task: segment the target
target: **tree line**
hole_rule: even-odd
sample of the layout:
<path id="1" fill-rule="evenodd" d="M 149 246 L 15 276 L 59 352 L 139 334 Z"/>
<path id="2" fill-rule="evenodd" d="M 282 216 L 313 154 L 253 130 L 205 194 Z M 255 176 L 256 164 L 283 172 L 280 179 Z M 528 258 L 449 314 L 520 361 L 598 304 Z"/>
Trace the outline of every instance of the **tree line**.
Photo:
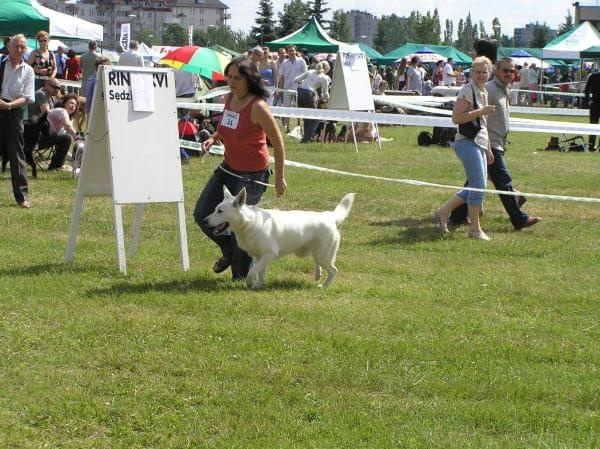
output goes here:
<path id="1" fill-rule="evenodd" d="M 533 37 L 531 42 L 515 42 L 514 38 L 502 33 L 502 25 L 496 16 L 489 24 L 472 19 L 470 12 L 458 21 L 456 31 L 452 20 L 446 19 L 442 28 L 438 10 L 436 8 L 431 12 L 412 11 L 408 17 L 402 17 L 395 14 L 381 16 L 374 41 L 374 48 L 384 54 L 408 42 L 431 44 L 451 45 L 464 52 L 471 51 L 475 42 L 482 38 L 495 39 L 500 45 L 505 47 L 524 46 L 541 48 L 547 44 L 551 37 L 550 29 L 546 23 L 536 22 L 533 26 Z M 209 45 L 217 43 L 225 47 L 241 52 L 254 45 L 260 45 L 287 35 L 297 30 L 304 25 L 311 16 L 315 17 L 334 39 L 345 42 L 353 42 L 345 11 L 340 9 L 333 11 L 329 20 L 325 17 L 330 11 L 325 0 L 289 0 L 275 18 L 272 0 L 260 0 L 258 6 L 254 25 L 248 33 L 233 30 L 227 25 L 211 28 L 207 31 L 198 30 L 194 32 L 193 41 L 195 45 Z M 165 45 L 186 45 L 188 41 L 187 30 L 176 24 L 169 24 L 162 39 Z M 570 31 L 574 26 L 572 15 L 569 10 L 564 22 L 559 28 L 559 35 Z"/>

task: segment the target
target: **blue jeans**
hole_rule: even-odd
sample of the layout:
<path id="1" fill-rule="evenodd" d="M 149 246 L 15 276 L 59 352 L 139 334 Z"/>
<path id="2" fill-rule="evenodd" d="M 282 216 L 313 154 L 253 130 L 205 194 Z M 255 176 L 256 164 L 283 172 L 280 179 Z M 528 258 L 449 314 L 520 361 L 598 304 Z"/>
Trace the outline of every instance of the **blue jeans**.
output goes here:
<path id="1" fill-rule="evenodd" d="M 251 264 L 251 258 L 247 253 L 237 246 L 235 235 L 228 231 L 218 235 L 213 234 L 213 228 L 203 223 L 204 219 L 214 211 L 217 205 L 223 201 L 223 186 L 224 184 L 234 196 L 244 187 L 246 187 L 246 204 L 253 205 L 258 203 L 262 195 L 266 190 L 266 186 L 255 183 L 254 179 L 268 184 L 270 169 L 265 169 L 258 172 L 236 172 L 223 164 L 228 171 L 240 175 L 243 179 L 238 178 L 226 173 L 217 167 L 208 181 L 195 206 L 194 217 L 196 222 L 204 233 L 219 246 L 224 257 L 231 257 L 231 268 L 234 279 L 245 279 Z"/>
<path id="2" fill-rule="evenodd" d="M 486 151 L 477 145 L 473 140 L 464 138 L 455 142 L 454 146 L 456 155 L 461 161 L 465 170 L 467 178 L 467 187 L 485 189 L 487 184 L 487 166 Z M 461 190 L 457 193 L 468 205 L 477 206 L 483 206 L 484 193 L 467 190 Z"/>

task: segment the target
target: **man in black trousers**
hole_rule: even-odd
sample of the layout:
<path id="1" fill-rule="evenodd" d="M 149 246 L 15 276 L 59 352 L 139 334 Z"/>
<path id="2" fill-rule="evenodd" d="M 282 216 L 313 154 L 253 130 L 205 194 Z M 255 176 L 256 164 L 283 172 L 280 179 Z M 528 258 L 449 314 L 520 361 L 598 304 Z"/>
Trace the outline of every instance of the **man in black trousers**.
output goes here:
<path id="1" fill-rule="evenodd" d="M 8 45 L 9 53 L 0 60 L 0 146 L 10 162 L 11 176 L 13 191 L 16 202 L 23 208 L 29 209 L 27 166 L 24 153 L 23 120 L 23 106 L 27 103 L 33 103 L 35 99 L 34 94 L 34 85 L 35 75 L 32 68 L 22 60 L 27 48 L 27 44 L 24 35 L 19 34 L 12 37 Z"/>
<path id="2" fill-rule="evenodd" d="M 592 124 L 598 124 L 600 117 L 600 73 L 597 71 L 589 75 L 585 86 L 584 95 L 584 102 L 587 107 L 589 107 L 589 122 Z M 588 151 L 596 151 L 596 135 L 589 135 Z M 590 93 L 592 97 L 590 103 Z"/>
<path id="3" fill-rule="evenodd" d="M 488 92 L 488 104 L 495 106 L 495 112 L 487 116 L 487 128 L 492 152 L 494 156 L 494 162 L 488 166 L 488 174 L 497 190 L 514 192 L 511 176 L 504 157 L 509 129 L 509 102 L 510 94 L 508 88 L 514 76 L 515 67 L 510 58 L 501 58 L 496 64 L 493 78 L 485 84 Z M 530 217 L 520 209 L 519 197 L 512 195 L 500 195 L 501 200 L 514 228 L 518 230 L 532 226 L 540 221 L 541 217 Z M 467 215 L 466 208 L 457 207 L 451 214 L 449 218 L 452 223 L 460 224 L 466 221 Z"/>

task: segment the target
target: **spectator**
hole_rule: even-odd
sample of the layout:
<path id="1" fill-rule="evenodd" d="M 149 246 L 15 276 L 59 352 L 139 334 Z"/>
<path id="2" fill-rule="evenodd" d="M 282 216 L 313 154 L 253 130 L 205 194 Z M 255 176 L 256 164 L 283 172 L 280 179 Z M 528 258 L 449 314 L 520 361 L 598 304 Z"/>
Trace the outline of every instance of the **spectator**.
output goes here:
<path id="1" fill-rule="evenodd" d="M 87 93 L 86 84 L 91 75 L 95 72 L 96 68 L 96 62 L 100 55 L 96 51 L 97 45 L 96 41 L 91 40 L 88 44 L 88 51 L 80 57 L 80 61 L 82 73 L 81 80 L 81 93 Z"/>
<path id="2" fill-rule="evenodd" d="M 529 66 L 527 62 L 525 62 L 522 69 L 519 72 L 519 90 L 520 90 L 519 94 L 519 98 L 518 105 L 528 106 L 530 103 L 530 97 L 528 92 L 522 92 L 529 89 Z"/>
<path id="3" fill-rule="evenodd" d="M 28 106 L 28 114 L 29 118 L 38 116 L 54 108 L 59 99 L 60 90 L 61 88 L 59 79 L 54 78 L 50 78 L 45 81 L 44 86 L 35 92 L 35 103 Z"/>
<path id="4" fill-rule="evenodd" d="M 285 153 L 283 139 L 275 120 L 264 100 L 267 94 L 255 65 L 247 58 L 239 57 L 232 60 L 224 70 L 231 92 L 226 99 L 223 117 L 215 133 L 202 144 L 203 150 L 207 152 L 217 139 L 223 141 L 225 148 L 224 162 L 215 170 L 205 187 L 197 202 L 194 212 L 195 221 L 209 238 L 219 245 L 222 255 L 213 266 L 213 272 L 221 273 L 231 266 L 233 279 L 242 280 L 246 278 L 251 262 L 250 256 L 238 246 L 234 235 L 229 232 L 217 232 L 216 228 L 208 227 L 204 220 L 224 198 L 223 187 L 226 186 L 232 194 L 237 195 L 244 187 L 246 191 L 246 203 L 252 205 L 257 204 L 266 189 L 264 185 L 256 182 L 268 183 L 269 175 L 269 151 L 266 143 L 268 138 L 273 143 L 275 164 L 275 188 L 278 196 L 284 195 L 287 187 L 284 175 L 284 167 Z"/>
<path id="5" fill-rule="evenodd" d="M 383 70 L 382 68 L 376 67 L 374 77 L 373 75 L 372 86 L 371 84 L 373 94 L 379 94 L 379 86 L 383 78 L 382 73 L 383 75 Z"/>
<path id="6" fill-rule="evenodd" d="M 8 55 L 9 53 L 9 44 L 11 39 L 9 36 L 5 36 L 4 38 L 3 36 L 3 45 L 4 45 L 0 50 L 0 55 Z"/>
<path id="7" fill-rule="evenodd" d="M 491 150 L 487 129 L 486 116 L 494 112 L 495 107 L 487 104 L 487 92 L 484 84 L 490 79 L 492 64 L 488 57 L 480 56 L 473 60 L 471 81 L 459 91 L 452 115 L 453 124 L 467 125 L 467 129 L 460 127 L 455 139 L 455 152 L 462 163 L 466 172 L 469 187 L 481 189 L 485 189 L 487 184 L 487 165 L 493 163 L 493 154 Z M 480 213 L 482 208 L 484 196 L 483 192 L 461 190 L 435 212 L 434 216 L 443 232 L 448 232 L 447 223 L 451 212 L 466 202 L 468 206 L 468 215 L 470 219 L 468 237 L 483 240 L 490 240 L 480 227 Z"/>
<path id="8" fill-rule="evenodd" d="M 435 71 L 434 69 L 434 75 L 433 84 L 436 86 L 441 85 L 439 86 L 443 85 L 444 67 L 444 62 L 445 61 L 441 60 L 436 63 Z"/>
<path id="9" fill-rule="evenodd" d="M 460 86 L 461 87 L 465 85 L 466 83 L 466 79 L 465 75 L 461 66 L 457 66 L 456 71 L 456 86 Z"/>
<path id="10" fill-rule="evenodd" d="M 111 65 L 111 62 L 109 58 L 105 56 L 99 56 L 95 62 L 95 68 L 94 72 L 90 77 L 86 85 L 86 90 L 85 94 L 86 100 L 85 107 L 86 115 L 89 120 L 89 116 L 93 103 L 93 99 L 95 91 L 95 87 L 97 80 L 97 76 L 99 71 L 98 67 L 102 65 Z"/>
<path id="11" fill-rule="evenodd" d="M 0 146 L 10 162 L 11 178 L 14 197 L 17 203 L 23 208 L 29 208 L 28 178 L 24 151 L 23 122 L 23 106 L 27 103 L 33 103 L 35 99 L 35 73 L 32 67 L 23 61 L 23 56 L 27 50 L 27 43 L 24 34 L 18 34 L 13 36 L 8 44 L 9 54 L 1 58 L 0 67 L 0 112 Z"/>
<path id="12" fill-rule="evenodd" d="M 423 84 L 423 89 L 422 94 L 425 96 L 429 96 L 433 87 L 433 83 L 430 78 L 429 75 L 426 75 Z"/>
<path id="13" fill-rule="evenodd" d="M 56 72 L 56 78 L 63 79 L 65 78 L 67 61 L 68 59 L 65 53 L 64 48 L 65 47 L 59 46 L 55 54 Z"/>
<path id="14" fill-rule="evenodd" d="M 269 58 L 269 51 L 268 47 L 263 47 L 262 50 L 263 54 L 261 59 L 258 64 L 259 72 L 263 83 L 269 92 L 269 96 L 267 102 L 270 106 L 273 104 L 274 92 L 277 87 L 277 81 L 278 77 L 277 72 L 277 67 L 276 63 Z"/>
<path id="15" fill-rule="evenodd" d="M 74 139 L 77 137 L 77 133 L 71 121 L 71 117 L 75 114 L 78 106 L 77 94 L 65 94 L 55 108 L 47 112 L 45 120 L 41 123 L 32 123 L 27 126 L 25 133 L 26 146 L 32 151 L 36 146 L 42 150 L 55 145 L 55 151 L 47 170 L 58 170 L 62 168 L 68 171 L 68 167 L 63 167 L 66 157 Z"/>
<path id="16" fill-rule="evenodd" d="M 596 125 L 600 119 L 600 72 L 594 72 L 588 76 L 584 91 L 584 103 L 589 109 L 589 122 Z M 596 145 L 596 135 L 589 135 L 588 140 L 588 150 L 593 152 L 597 150 Z"/>
<path id="17" fill-rule="evenodd" d="M 67 52 L 68 58 L 66 65 L 66 79 L 72 81 L 79 81 L 82 76 L 81 66 L 79 57 L 73 49 L 71 49 Z"/>
<path id="18" fill-rule="evenodd" d="M 281 66 L 281 68 L 278 73 L 279 77 L 279 86 L 286 91 L 283 94 L 283 106 L 288 107 L 295 103 L 295 95 L 289 91 L 296 90 L 296 84 L 294 79 L 307 71 L 307 66 L 305 61 L 301 58 L 297 58 L 296 53 L 296 47 L 293 45 L 287 47 L 288 58 Z M 288 134 L 289 132 L 289 118 L 282 118 L 282 122 L 286 127 Z"/>
<path id="19" fill-rule="evenodd" d="M 408 61 L 406 58 L 402 58 L 397 68 L 396 73 L 396 80 L 397 84 L 395 86 L 396 90 L 403 90 L 405 85 L 406 85 L 406 72 L 408 65 Z"/>
<path id="20" fill-rule="evenodd" d="M 530 96 L 531 104 L 535 104 L 538 98 L 537 93 L 540 80 L 540 70 L 536 68 L 536 63 L 531 63 L 528 74 L 528 88 L 532 91 Z"/>
<path id="21" fill-rule="evenodd" d="M 174 70 L 175 85 L 176 93 L 176 97 L 187 98 L 194 98 L 196 94 L 197 87 L 199 83 L 199 76 L 196 74 L 190 72 L 178 70 Z"/>
<path id="22" fill-rule="evenodd" d="M 293 80 L 296 84 L 300 83 L 298 90 L 298 107 L 303 108 L 316 108 L 318 100 L 329 100 L 329 78 L 324 74 L 328 71 L 329 67 L 325 60 L 317 64 L 317 68 L 309 70 L 300 75 Z M 304 133 L 301 142 L 306 143 L 310 142 L 319 121 L 311 119 L 304 119 Z"/>
<path id="23" fill-rule="evenodd" d="M 410 64 L 406 72 L 406 84 L 404 90 L 416 92 L 420 95 L 422 94 L 423 82 L 423 78 L 422 73 L 418 66 L 419 62 L 419 57 L 415 55 L 411 59 Z"/>
<path id="24" fill-rule="evenodd" d="M 129 45 L 129 49 L 121 54 L 119 60 L 119 66 L 127 66 L 144 67 L 143 57 L 139 54 L 138 49 L 138 42 L 135 40 L 131 40 Z"/>
<path id="25" fill-rule="evenodd" d="M 38 76 L 55 77 L 56 73 L 56 62 L 53 54 L 49 50 L 48 48 L 50 36 L 46 31 L 39 31 L 36 36 L 39 48 L 32 51 L 28 59 L 27 63 L 33 67 L 36 77 L 35 88 L 38 89 L 44 86 L 44 80 L 40 79 Z"/>
<path id="26" fill-rule="evenodd" d="M 456 78 L 457 74 L 454 69 L 453 64 L 453 58 L 447 58 L 447 62 L 444 66 L 443 77 L 443 86 L 456 86 Z"/>

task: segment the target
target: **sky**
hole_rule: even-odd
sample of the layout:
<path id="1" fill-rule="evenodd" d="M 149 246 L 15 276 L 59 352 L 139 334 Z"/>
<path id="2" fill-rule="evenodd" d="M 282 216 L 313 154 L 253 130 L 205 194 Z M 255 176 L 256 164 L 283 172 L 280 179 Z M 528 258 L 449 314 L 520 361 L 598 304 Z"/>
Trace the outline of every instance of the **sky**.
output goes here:
<path id="1" fill-rule="evenodd" d="M 502 27 L 502 33 L 512 36 L 514 27 L 521 27 L 530 22 L 546 22 L 549 27 L 555 30 L 564 21 L 569 9 L 574 16 L 573 1 L 555 0 L 544 1 L 536 0 L 476 0 L 472 2 L 461 0 L 420 0 L 418 9 L 422 14 L 437 7 L 441 18 L 442 32 L 446 18 L 453 20 L 455 33 L 460 18 L 465 18 L 470 9 L 472 19 L 477 23 L 482 19 L 488 33 L 492 31 L 491 22 L 494 17 L 498 17 Z M 352 9 L 365 10 L 378 17 L 394 13 L 399 16 L 408 16 L 412 10 L 416 9 L 414 2 L 403 2 L 396 0 L 328 0 L 327 5 L 331 10 L 342 9 L 346 11 Z M 233 29 L 248 32 L 253 25 L 257 14 L 258 0 L 222 0 L 230 7 L 231 19 L 229 23 Z M 276 20 L 278 13 L 289 0 L 273 0 Z M 584 5 L 589 2 L 579 2 Z"/>

